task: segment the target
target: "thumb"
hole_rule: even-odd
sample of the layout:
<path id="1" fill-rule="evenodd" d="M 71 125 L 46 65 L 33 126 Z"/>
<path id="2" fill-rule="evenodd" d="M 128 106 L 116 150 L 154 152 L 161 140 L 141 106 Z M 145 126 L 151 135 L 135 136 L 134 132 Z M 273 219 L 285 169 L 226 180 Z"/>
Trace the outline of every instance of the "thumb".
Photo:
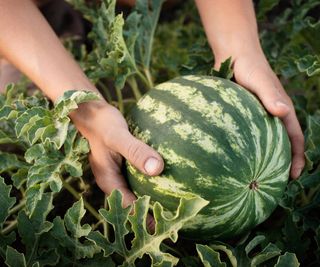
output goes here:
<path id="1" fill-rule="evenodd" d="M 162 157 L 153 149 L 138 139 L 131 135 L 129 131 L 123 131 L 118 134 L 117 148 L 116 148 L 119 153 L 124 157 L 134 166 L 142 172 L 146 174 L 151 176 L 160 174 L 164 167 L 164 163 Z"/>

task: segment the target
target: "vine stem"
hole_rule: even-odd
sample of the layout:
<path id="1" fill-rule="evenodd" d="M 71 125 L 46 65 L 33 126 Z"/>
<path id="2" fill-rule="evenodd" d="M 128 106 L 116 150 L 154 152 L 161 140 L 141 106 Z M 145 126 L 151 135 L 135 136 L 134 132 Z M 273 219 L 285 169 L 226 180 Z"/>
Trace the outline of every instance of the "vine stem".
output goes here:
<path id="1" fill-rule="evenodd" d="M 138 101 L 141 97 L 142 95 L 139 89 L 135 78 L 131 77 L 127 79 L 127 81 L 131 88 L 136 100 Z"/>
<path id="2" fill-rule="evenodd" d="M 17 223 L 18 223 L 17 219 L 13 221 L 11 222 L 13 223 L 11 223 L 1 231 L 1 235 L 5 235 L 9 233 L 17 227 Z"/>
<path id="3" fill-rule="evenodd" d="M 62 179 L 63 185 L 63 187 L 70 193 L 78 200 L 81 198 L 80 194 L 68 183 L 63 180 Z M 99 222 L 102 219 L 100 215 L 87 201 L 83 199 L 84 206 Z"/>
<path id="4" fill-rule="evenodd" d="M 20 201 L 20 203 L 15 206 L 11 209 L 10 209 L 8 213 L 10 214 L 8 215 L 11 215 L 22 209 L 25 205 L 26 204 L 26 200 L 24 199 Z"/>
<path id="5" fill-rule="evenodd" d="M 118 107 L 121 113 L 123 114 L 124 112 L 124 107 L 123 98 L 121 90 L 122 89 L 116 88 L 116 92 L 118 101 Z"/>
<path id="6" fill-rule="evenodd" d="M 139 71 L 136 72 L 141 81 L 145 84 L 148 90 L 152 88 L 152 83 L 150 83 L 150 81 Z"/>
<path id="7" fill-rule="evenodd" d="M 144 68 L 144 72 L 146 77 L 147 77 L 148 82 L 150 86 L 149 90 L 150 89 L 154 87 L 154 85 L 151 74 L 149 68 Z"/>
<path id="8" fill-rule="evenodd" d="M 102 90 L 103 93 L 109 103 L 111 103 L 112 99 L 111 95 L 107 86 L 101 81 L 100 80 L 97 84 Z"/>

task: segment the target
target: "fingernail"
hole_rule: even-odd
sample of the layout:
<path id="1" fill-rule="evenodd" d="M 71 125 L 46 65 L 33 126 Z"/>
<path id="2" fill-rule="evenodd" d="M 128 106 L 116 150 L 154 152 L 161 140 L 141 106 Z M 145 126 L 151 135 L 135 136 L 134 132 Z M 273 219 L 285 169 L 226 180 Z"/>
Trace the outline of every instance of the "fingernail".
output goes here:
<path id="1" fill-rule="evenodd" d="M 281 101 L 278 101 L 274 104 L 278 107 L 285 108 L 288 112 L 289 110 L 289 106 L 285 103 Z"/>
<path id="2" fill-rule="evenodd" d="M 156 172 L 159 166 L 159 161 L 155 158 L 152 157 L 148 159 L 145 163 L 144 167 L 146 172 L 150 175 L 151 175 Z"/>

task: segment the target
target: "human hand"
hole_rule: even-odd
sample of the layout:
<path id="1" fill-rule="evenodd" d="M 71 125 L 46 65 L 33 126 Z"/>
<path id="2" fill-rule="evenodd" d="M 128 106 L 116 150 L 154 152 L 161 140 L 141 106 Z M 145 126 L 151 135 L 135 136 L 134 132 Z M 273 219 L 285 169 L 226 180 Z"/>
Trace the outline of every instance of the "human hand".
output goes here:
<path id="1" fill-rule="evenodd" d="M 113 189 L 119 189 L 123 194 L 125 207 L 131 204 L 136 198 L 129 188 L 121 172 L 121 166 L 124 157 L 133 165 L 142 172 L 148 175 L 158 175 L 163 169 L 164 163 L 160 155 L 153 149 L 131 135 L 126 122 L 119 110 L 103 101 L 94 103 L 90 102 L 80 104 L 79 108 L 74 112 L 70 116 L 78 129 L 87 139 L 90 145 L 91 151 L 89 155 L 90 164 L 97 184 L 103 192 L 109 195 Z M 149 229 L 153 229 L 155 223 L 149 214 L 147 221 Z"/>
<path id="2" fill-rule="evenodd" d="M 296 115 L 292 101 L 285 91 L 276 75 L 272 70 L 263 53 L 260 49 L 255 50 L 251 50 L 246 54 L 243 50 L 241 53 L 233 55 L 233 69 L 236 82 L 246 88 L 257 96 L 261 101 L 264 106 L 271 114 L 280 118 L 283 122 L 287 130 L 291 142 L 292 156 L 292 163 L 290 172 L 290 176 L 294 179 L 298 178 L 305 164 L 304 153 L 304 137 Z M 216 57 L 215 68 L 217 69 L 225 58 L 220 57 Z"/>

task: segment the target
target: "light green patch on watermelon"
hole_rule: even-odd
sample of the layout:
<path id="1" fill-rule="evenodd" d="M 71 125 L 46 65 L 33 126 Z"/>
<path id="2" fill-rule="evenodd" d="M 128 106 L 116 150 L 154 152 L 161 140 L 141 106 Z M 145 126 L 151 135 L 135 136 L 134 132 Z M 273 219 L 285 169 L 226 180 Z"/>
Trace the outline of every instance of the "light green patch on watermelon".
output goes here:
<path id="1" fill-rule="evenodd" d="M 188 189 L 184 184 L 176 182 L 172 176 L 170 175 L 164 176 L 166 175 L 163 175 L 159 176 L 149 177 L 149 182 L 154 184 L 154 190 L 164 195 L 171 196 L 178 198 L 182 197 L 187 198 L 200 197 L 200 196 L 189 191 L 188 193 Z"/>
<path id="2" fill-rule="evenodd" d="M 170 164 L 174 164 L 175 166 L 179 166 L 185 168 L 191 168 L 196 170 L 197 168 L 197 167 L 194 161 L 191 160 L 183 157 L 177 154 L 174 150 L 169 148 L 164 145 L 160 145 L 157 150 L 166 160 L 167 163 Z"/>
<path id="3" fill-rule="evenodd" d="M 215 101 L 208 102 L 201 92 L 195 87 L 187 86 L 186 85 L 182 86 L 176 83 L 172 82 L 167 82 L 157 86 L 156 89 L 169 92 L 172 95 L 188 106 L 192 110 L 198 112 L 205 119 L 209 122 L 218 127 L 227 131 L 230 138 L 231 147 L 233 148 L 235 152 L 240 153 L 245 147 L 244 143 L 241 136 L 239 132 L 238 133 L 239 128 L 235 120 L 231 116 L 231 115 L 223 111 L 222 105 Z M 215 82 L 211 79 L 209 85 L 211 86 Z M 197 82 L 202 83 L 202 80 Z"/>
<path id="4" fill-rule="evenodd" d="M 196 127 L 195 125 L 191 125 L 190 123 L 179 123 L 175 125 L 174 124 L 173 128 L 176 133 L 184 140 L 186 141 L 187 140 L 192 143 L 197 145 L 198 146 L 203 150 L 208 153 L 214 153 L 223 156 L 227 159 L 229 158 L 227 154 L 219 147 L 219 142 L 212 136 L 211 136 L 197 128 Z"/>
<path id="5" fill-rule="evenodd" d="M 163 124 L 169 121 L 180 121 L 182 117 L 181 113 L 173 109 L 172 108 L 152 99 L 149 95 L 146 95 L 141 101 L 141 103 L 138 108 L 146 112 L 151 113 L 151 117 L 153 118 L 159 123 Z"/>
<path id="6" fill-rule="evenodd" d="M 195 181 L 197 185 L 197 186 L 205 188 L 209 188 L 215 185 L 213 181 L 212 177 L 199 175 L 195 177 Z"/>
<path id="7" fill-rule="evenodd" d="M 134 175 L 134 176 L 137 180 L 138 181 L 142 184 L 146 183 L 147 181 L 145 175 L 136 169 L 133 165 L 128 162 L 127 163 L 127 167 L 128 171 L 132 174 L 130 175 Z"/>
<path id="8" fill-rule="evenodd" d="M 151 132 L 149 130 L 145 130 L 143 131 L 138 128 L 140 127 L 135 127 L 135 129 L 133 131 L 133 135 L 137 137 L 139 138 L 137 139 L 139 139 L 145 143 L 148 143 L 150 141 L 151 137 Z"/>

